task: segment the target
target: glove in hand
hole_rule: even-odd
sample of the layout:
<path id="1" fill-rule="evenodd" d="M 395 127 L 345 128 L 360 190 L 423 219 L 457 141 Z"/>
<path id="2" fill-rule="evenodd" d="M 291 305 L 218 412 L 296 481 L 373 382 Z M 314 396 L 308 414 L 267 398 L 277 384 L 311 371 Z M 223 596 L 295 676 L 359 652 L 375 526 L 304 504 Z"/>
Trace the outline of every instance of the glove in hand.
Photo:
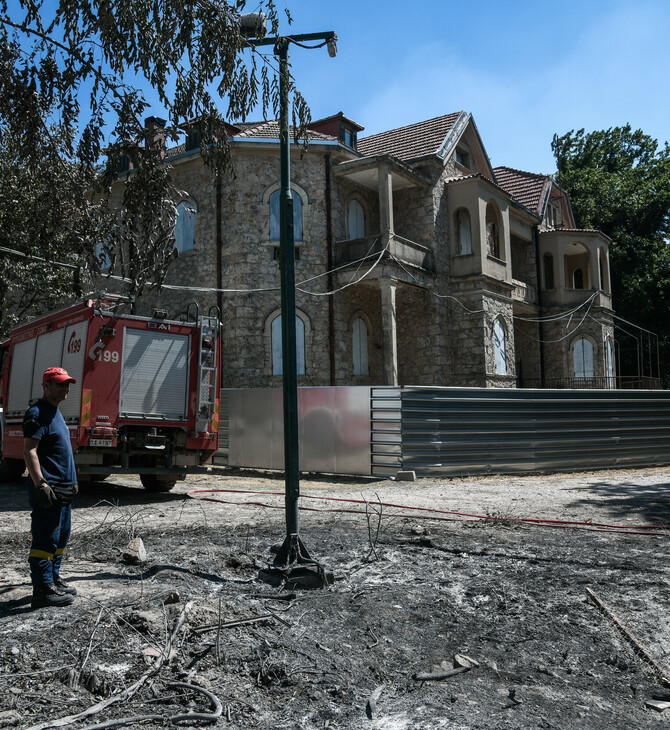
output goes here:
<path id="1" fill-rule="evenodd" d="M 39 485 L 34 487 L 34 501 L 37 506 L 43 508 L 49 508 L 55 506 L 58 501 L 56 496 L 51 486 L 47 483 L 42 483 Z"/>

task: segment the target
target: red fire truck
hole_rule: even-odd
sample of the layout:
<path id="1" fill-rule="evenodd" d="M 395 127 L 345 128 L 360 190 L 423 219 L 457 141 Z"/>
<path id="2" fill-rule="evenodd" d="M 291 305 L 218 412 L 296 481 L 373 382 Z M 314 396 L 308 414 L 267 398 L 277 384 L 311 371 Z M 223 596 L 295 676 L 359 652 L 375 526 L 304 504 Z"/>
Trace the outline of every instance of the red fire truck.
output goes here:
<path id="1" fill-rule="evenodd" d="M 168 491 L 189 472 L 202 471 L 202 466 L 218 449 L 221 340 L 218 310 L 202 317 L 196 304 L 191 305 L 180 321 L 172 321 L 158 311 L 152 318 L 117 313 L 125 298 L 103 293 L 15 328 L 0 346 L 0 404 L 2 411 L 0 481 L 17 481 L 24 472 L 22 418 L 29 404 L 42 395 L 42 374 L 47 367 L 62 366 L 76 379 L 60 409 L 68 425 L 80 481 L 100 480 L 111 474 L 139 473 L 143 486 L 150 491 Z"/>

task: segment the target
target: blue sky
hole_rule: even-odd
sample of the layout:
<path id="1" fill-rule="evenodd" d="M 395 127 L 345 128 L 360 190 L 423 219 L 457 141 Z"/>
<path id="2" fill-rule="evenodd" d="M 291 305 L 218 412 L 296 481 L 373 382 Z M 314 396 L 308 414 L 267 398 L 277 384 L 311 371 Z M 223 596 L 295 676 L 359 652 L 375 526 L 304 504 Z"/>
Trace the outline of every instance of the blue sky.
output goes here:
<path id="1" fill-rule="evenodd" d="M 493 165 L 505 165 L 547 174 L 555 170 L 550 144 L 553 135 L 584 127 L 588 131 L 630 123 L 663 143 L 670 140 L 670 0 L 564 0 L 560 3 L 543 0 L 470 0 L 466 3 L 446 0 L 417 0 L 413 4 L 396 0 L 277 0 L 278 8 L 288 7 L 294 20 L 292 28 L 283 22 L 281 33 L 303 33 L 333 30 L 338 34 L 338 56 L 331 60 L 325 50 L 291 49 L 291 58 L 297 83 L 317 119 L 341 111 L 365 127 L 363 136 L 463 109 L 472 113 Z"/>

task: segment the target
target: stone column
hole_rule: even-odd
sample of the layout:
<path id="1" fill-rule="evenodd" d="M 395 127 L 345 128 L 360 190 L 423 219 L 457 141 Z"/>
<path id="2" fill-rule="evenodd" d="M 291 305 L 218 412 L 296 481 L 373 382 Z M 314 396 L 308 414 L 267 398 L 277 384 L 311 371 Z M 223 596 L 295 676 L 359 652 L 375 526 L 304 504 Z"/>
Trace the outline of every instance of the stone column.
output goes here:
<path id="1" fill-rule="evenodd" d="M 396 281 L 391 279 L 385 279 L 380 281 L 382 316 L 382 338 L 383 345 L 382 349 L 383 359 L 384 385 L 398 385 L 398 365 L 396 319 Z"/>
<path id="2" fill-rule="evenodd" d="M 567 286 L 565 270 L 566 245 L 564 242 L 560 242 L 556 249 L 555 287 L 563 291 Z"/>
<path id="3" fill-rule="evenodd" d="M 394 225 L 393 218 L 393 204 L 392 181 L 391 166 L 389 161 L 383 161 L 379 164 L 378 171 L 379 216 L 380 218 L 380 232 L 382 236 L 381 246 L 386 247 L 393 234 Z"/>
<path id="4" fill-rule="evenodd" d="M 600 290 L 600 264 L 598 247 L 590 242 L 587 246 L 589 253 L 590 275 L 590 289 L 596 290 Z"/>

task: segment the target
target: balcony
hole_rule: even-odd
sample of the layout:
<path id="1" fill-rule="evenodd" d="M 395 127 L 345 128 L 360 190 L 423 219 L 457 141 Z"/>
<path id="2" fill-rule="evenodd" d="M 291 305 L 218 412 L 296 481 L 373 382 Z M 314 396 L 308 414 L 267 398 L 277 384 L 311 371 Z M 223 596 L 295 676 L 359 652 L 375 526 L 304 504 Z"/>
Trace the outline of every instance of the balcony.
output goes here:
<path id="1" fill-rule="evenodd" d="M 538 305 L 538 295 L 537 288 L 534 286 L 525 282 L 513 278 L 512 282 L 514 287 L 512 291 L 512 298 L 514 302 L 521 302 L 527 304 L 534 305 Z"/>
<path id="2" fill-rule="evenodd" d="M 586 301 L 595 294 L 592 306 L 608 309 L 612 309 L 612 300 L 611 295 L 602 290 L 588 289 L 579 289 L 559 287 L 542 291 L 542 302 L 543 306 L 557 306 L 571 308 L 578 306 Z"/>
<path id="3" fill-rule="evenodd" d="M 417 267 L 429 272 L 435 272 L 434 251 L 423 245 L 392 233 L 389 239 L 389 243 L 384 258 L 395 257 L 405 264 Z M 339 241 L 336 245 L 336 266 L 358 263 L 365 258 L 374 258 L 382 254 L 384 237 L 380 234 L 362 238 Z"/>

